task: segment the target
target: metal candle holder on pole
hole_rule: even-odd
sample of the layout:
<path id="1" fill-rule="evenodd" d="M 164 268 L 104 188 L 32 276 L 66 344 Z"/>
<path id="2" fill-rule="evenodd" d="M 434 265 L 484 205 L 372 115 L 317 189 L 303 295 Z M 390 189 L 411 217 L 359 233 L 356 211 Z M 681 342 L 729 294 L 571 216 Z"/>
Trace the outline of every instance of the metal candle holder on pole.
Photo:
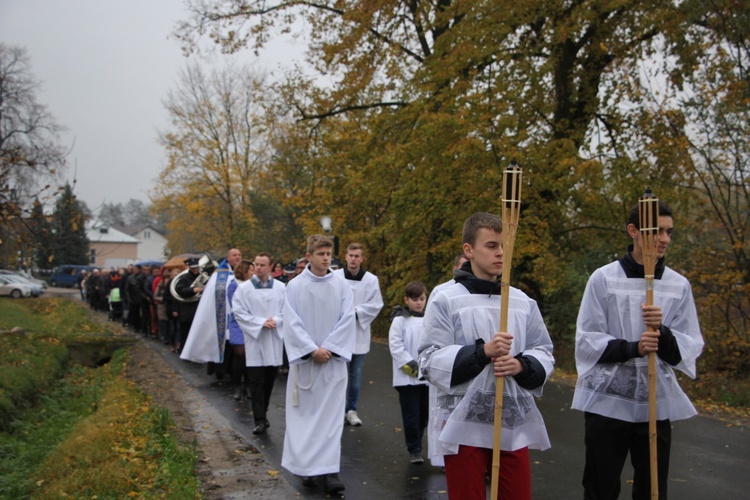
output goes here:
<path id="1" fill-rule="evenodd" d="M 648 187 L 644 194 L 639 200 L 639 220 L 643 258 L 644 272 L 646 284 L 646 306 L 652 306 L 654 301 L 654 277 L 657 258 L 657 251 L 659 231 L 659 204 L 658 199 Z M 653 351 L 648 356 L 649 433 L 649 439 L 651 498 L 658 499 L 657 431 L 656 424 L 657 415 L 656 402 L 656 355 Z M 654 327 L 648 326 L 649 331 L 655 331 Z"/>
<path id="2" fill-rule="evenodd" d="M 514 159 L 503 173 L 503 184 L 502 191 L 503 195 L 501 216 L 503 225 L 503 268 L 501 280 L 500 332 L 507 332 L 510 288 L 511 265 L 520 211 L 521 201 L 522 170 Z M 498 492 L 500 464 L 500 453 L 502 430 L 502 414 L 504 383 L 504 377 L 496 377 L 496 388 L 495 395 L 493 449 L 491 479 L 491 498 L 496 500 Z"/>

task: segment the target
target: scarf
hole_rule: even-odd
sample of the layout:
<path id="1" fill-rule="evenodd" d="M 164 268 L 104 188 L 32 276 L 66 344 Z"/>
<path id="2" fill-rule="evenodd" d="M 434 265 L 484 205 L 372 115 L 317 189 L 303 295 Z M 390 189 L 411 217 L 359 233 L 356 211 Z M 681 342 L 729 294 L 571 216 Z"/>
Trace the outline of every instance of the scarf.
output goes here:
<path id="1" fill-rule="evenodd" d="M 627 253 L 618 261 L 626 274 L 626 278 L 645 278 L 644 266 L 636 262 L 632 256 L 633 246 L 632 244 L 627 247 Z M 655 279 L 661 279 L 665 269 L 664 257 L 658 259 L 655 268 Z"/>
<path id="2" fill-rule="evenodd" d="M 500 277 L 499 277 L 494 281 L 490 281 L 478 278 L 474 274 L 471 268 L 471 261 L 466 261 L 459 270 L 454 271 L 454 280 L 459 283 L 460 283 L 472 294 L 500 295 L 501 290 Z"/>
<path id="3" fill-rule="evenodd" d="M 402 306 L 397 304 L 391 311 L 389 318 L 391 322 L 394 319 L 399 316 L 408 317 L 424 317 L 424 312 L 419 313 L 412 311 L 407 307 Z"/>

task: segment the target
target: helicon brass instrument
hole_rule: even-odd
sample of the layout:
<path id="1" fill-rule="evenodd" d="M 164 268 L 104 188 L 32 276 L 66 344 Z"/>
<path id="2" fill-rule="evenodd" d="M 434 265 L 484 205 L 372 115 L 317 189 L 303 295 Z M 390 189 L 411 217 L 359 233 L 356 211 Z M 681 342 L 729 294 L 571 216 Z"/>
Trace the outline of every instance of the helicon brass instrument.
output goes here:
<path id="1" fill-rule="evenodd" d="M 217 264 L 205 253 L 199 260 L 199 273 L 190 286 L 190 288 L 204 288 L 210 278 L 211 274 L 215 271 Z M 190 272 L 188 268 L 179 273 L 178 275 L 173 278 L 170 284 L 170 292 L 175 299 L 181 302 L 195 302 L 201 300 L 202 292 L 190 297 L 183 297 L 178 294 L 175 287 L 179 280 L 186 274 Z"/>

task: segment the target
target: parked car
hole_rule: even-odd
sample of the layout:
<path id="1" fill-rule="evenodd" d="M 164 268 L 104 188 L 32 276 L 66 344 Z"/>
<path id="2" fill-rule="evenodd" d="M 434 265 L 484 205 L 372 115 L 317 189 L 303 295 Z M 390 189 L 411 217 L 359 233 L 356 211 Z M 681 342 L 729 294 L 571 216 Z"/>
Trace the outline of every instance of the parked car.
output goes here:
<path id="1" fill-rule="evenodd" d="M 0 275 L 0 295 L 4 295 L 16 298 L 28 297 L 31 296 L 31 289 L 25 285 L 11 281 L 7 275 Z"/>
<path id="2" fill-rule="evenodd" d="M 95 267 L 86 265 L 62 265 L 53 269 L 53 273 L 50 279 L 51 286 L 56 287 L 68 287 L 66 288 L 76 287 L 78 282 L 78 277 L 81 271 L 85 270 L 90 274 Z"/>
<path id="3" fill-rule="evenodd" d="M 32 297 L 39 297 L 43 292 L 44 294 L 44 289 L 39 285 L 19 276 L 13 275 L 1 275 L 4 279 L 11 283 L 19 284 L 29 288 Z"/>
<path id="4" fill-rule="evenodd" d="M 44 289 L 46 289 L 47 285 L 46 281 L 39 279 L 34 278 L 31 274 L 25 271 L 0 270 L 0 275 L 12 275 L 21 277 L 27 280 L 40 286 Z"/>

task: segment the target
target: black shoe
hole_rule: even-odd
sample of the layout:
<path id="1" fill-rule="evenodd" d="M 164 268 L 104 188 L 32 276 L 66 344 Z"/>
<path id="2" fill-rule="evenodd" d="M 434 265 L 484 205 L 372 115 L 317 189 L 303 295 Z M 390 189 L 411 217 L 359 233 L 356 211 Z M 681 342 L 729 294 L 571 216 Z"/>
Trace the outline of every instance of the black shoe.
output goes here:
<path id="1" fill-rule="evenodd" d="M 339 479 L 337 474 L 328 474 L 324 476 L 324 486 L 326 493 L 332 494 L 340 492 L 345 490 L 345 486 Z"/>
<path id="2" fill-rule="evenodd" d="M 238 401 L 241 401 L 243 398 L 243 391 L 244 393 L 242 386 L 237 386 L 234 391 L 233 398 Z"/>
<path id="3" fill-rule="evenodd" d="M 312 476 L 306 476 L 302 477 L 302 485 L 309 488 L 317 486 L 317 481 L 316 477 Z"/>
<path id="4" fill-rule="evenodd" d="M 265 422 L 260 422 L 258 423 L 257 423 L 252 432 L 253 434 L 258 435 L 263 434 L 265 433 L 268 426 Z"/>

